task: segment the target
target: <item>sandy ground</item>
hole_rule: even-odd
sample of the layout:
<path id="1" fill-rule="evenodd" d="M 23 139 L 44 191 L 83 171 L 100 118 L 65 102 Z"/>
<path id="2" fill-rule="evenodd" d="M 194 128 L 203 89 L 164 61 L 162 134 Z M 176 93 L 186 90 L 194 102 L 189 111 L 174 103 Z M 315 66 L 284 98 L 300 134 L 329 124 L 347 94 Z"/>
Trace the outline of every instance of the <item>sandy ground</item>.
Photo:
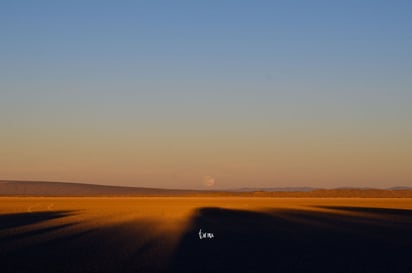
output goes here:
<path id="1" fill-rule="evenodd" d="M 406 198 L 302 198 L 204 197 L 93 197 L 1 197 L 0 202 L 0 259 L 3 264 L 0 272 L 45 272 L 241 272 L 412 272 L 412 265 L 408 254 L 412 243 L 412 199 Z"/>

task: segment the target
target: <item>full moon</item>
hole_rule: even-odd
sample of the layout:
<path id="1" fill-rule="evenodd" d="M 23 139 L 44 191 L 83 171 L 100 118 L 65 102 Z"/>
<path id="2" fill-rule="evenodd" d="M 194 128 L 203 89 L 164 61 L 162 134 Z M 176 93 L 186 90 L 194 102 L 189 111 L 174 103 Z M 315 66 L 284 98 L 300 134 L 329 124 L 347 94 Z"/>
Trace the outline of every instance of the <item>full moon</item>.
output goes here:
<path id="1" fill-rule="evenodd" d="M 213 187 L 216 183 L 215 178 L 214 178 L 210 176 L 203 176 L 203 177 L 202 181 L 204 186 L 209 187 Z"/>

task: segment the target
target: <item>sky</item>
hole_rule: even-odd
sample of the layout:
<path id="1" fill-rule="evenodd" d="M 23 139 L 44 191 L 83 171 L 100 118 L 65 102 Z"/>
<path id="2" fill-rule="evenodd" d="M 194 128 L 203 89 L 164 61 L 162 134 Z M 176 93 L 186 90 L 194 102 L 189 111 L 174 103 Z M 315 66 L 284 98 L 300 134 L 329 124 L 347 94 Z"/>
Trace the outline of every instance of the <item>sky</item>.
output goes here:
<path id="1" fill-rule="evenodd" d="M 252 187 L 377 187 L 412 186 L 412 1 L 223 1 L 0 1 L 0 179 L 64 181 L 144 187 L 207 189 L 222 189 Z"/>

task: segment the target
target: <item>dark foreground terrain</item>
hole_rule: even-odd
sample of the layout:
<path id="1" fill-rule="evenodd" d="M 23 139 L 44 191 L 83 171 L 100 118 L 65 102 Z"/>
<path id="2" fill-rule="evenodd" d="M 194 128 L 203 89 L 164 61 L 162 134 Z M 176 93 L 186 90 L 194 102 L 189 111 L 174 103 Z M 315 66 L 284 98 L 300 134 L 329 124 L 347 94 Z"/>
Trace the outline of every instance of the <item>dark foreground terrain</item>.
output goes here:
<path id="1" fill-rule="evenodd" d="M 412 244 L 412 212 L 410 199 L 396 200 L 362 199 L 307 199 L 239 198 L 154 198 L 0 198 L 0 272 L 6 273 L 105 272 L 194 272 L 238 272 L 347 273 L 412 272 L 411 248 Z M 200 239 L 199 230 L 206 233 L 213 234 L 213 238 Z"/>

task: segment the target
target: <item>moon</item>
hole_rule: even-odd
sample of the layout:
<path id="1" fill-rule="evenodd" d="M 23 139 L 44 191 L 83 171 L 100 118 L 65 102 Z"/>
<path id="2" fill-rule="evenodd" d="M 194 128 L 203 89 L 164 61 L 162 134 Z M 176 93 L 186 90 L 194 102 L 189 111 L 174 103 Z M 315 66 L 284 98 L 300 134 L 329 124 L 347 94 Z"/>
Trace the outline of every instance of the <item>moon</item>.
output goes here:
<path id="1" fill-rule="evenodd" d="M 211 176 L 203 176 L 203 177 L 202 181 L 204 186 L 207 187 L 211 187 L 215 186 L 216 182 L 215 178 L 214 178 Z"/>

